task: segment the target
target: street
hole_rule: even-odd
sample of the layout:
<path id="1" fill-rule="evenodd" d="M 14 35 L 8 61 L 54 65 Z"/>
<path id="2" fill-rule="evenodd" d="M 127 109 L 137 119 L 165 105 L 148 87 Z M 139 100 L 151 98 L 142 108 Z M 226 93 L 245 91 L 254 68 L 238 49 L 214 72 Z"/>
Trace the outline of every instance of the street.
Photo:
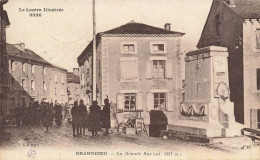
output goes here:
<path id="1" fill-rule="evenodd" d="M 141 136 L 112 133 L 108 136 L 103 136 L 104 131 L 100 131 L 98 136 L 92 137 L 90 132 L 86 131 L 87 135 L 80 137 L 73 137 L 71 125 L 67 124 L 63 124 L 62 126 L 54 126 L 50 128 L 49 133 L 46 132 L 44 127 L 31 127 L 31 130 L 27 127 L 12 127 L 6 128 L 7 132 L 11 133 L 11 140 L 5 142 L 0 146 L 2 158 L 22 159 L 35 158 L 29 156 L 29 151 L 37 152 L 37 157 L 39 158 L 49 156 L 54 159 L 61 158 L 66 159 L 75 158 L 84 159 L 88 156 L 86 152 L 105 152 L 114 159 L 126 158 L 132 157 L 133 159 L 146 157 L 150 159 L 190 159 L 188 158 L 197 159 L 209 159 L 207 158 L 216 159 L 247 159 L 254 156 L 253 153 L 259 156 L 259 152 L 254 152 L 260 149 L 255 146 L 250 149 L 241 150 L 241 149 L 224 146 L 213 144 L 196 143 L 192 142 L 178 140 L 157 138 Z M 106 156 L 95 156 L 90 159 L 104 159 L 109 158 Z M 15 149 L 19 156 L 12 154 Z"/>

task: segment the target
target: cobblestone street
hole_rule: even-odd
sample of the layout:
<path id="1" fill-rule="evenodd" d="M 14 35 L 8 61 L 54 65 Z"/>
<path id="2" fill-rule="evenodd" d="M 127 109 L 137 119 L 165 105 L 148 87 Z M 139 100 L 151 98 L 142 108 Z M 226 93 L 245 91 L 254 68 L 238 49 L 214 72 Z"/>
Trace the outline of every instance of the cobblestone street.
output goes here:
<path id="1" fill-rule="evenodd" d="M 251 156 L 252 156 L 253 150 L 260 149 L 255 147 L 250 149 L 243 150 L 229 147 L 210 144 L 197 143 L 177 140 L 157 138 L 132 135 L 118 134 L 115 133 L 108 136 L 103 136 L 103 131 L 99 132 L 99 136 L 95 137 L 91 137 L 91 133 L 87 131 L 87 135 L 80 137 L 73 137 L 72 132 L 71 125 L 65 124 L 64 125 L 51 127 L 49 133 L 45 132 L 45 128 L 41 127 L 33 127 L 30 129 L 27 127 L 11 127 L 6 129 L 7 132 L 11 133 L 11 140 L 4 142 L 1 146 L 2 156 L 8 159 L 9 156 L 14 156 L 13 159 L 28 159 L 28 154 L 27 152 L 32 150 L 39 153 L 38 158 L 44 155 L 44 150 L 48 149 L 48 153 L 55 159 L 61 155 L 65 158 L 76 156 L 77 152 L 86 152 L 84 151 L 93 152 L 105 152 L 116 159 L 125 156 L 129 157 L 132 154 L 137 154 L 139 151 L 144 157 L 145 151 L 147 156 L 151 155 L 151 159 L 155 158 L 156 160 L 158 155 L 163 159 L 186 159 L 196 155 L 197 159 L 204 159 L 208 158 L 217 159 L 221 157 L 225 157 L 225 159 L 234 159 L 235 156 L 238 159 L 246 159 Z M 16 157 L 11 154 L 14 149 L 21 152 L 20 156 Z M 78 155 L 77 158 L 87 158 L 83 155 Z M 133 159 L 137 159 L 139 155 L 132 155 Z M 99 159 L 103 157 L 91 157 Z M 50 149 L 53 153 L 49 153 Z M 200 157 L 198 158 L 198 152 Z"/>

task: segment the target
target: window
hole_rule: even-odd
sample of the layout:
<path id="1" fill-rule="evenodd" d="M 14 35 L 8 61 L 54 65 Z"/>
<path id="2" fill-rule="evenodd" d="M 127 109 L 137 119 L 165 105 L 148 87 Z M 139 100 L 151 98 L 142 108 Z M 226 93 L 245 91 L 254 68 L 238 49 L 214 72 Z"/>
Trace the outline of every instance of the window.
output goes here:
<path id="1" fill-rule="evenodd" d="M 32 65 L 31 68 L 31 73 L 35 73 L 35 65 Z"/>
<path id="2" fill-rule="evenodd" d="M 61 80 L 62 84 L 64 84 L 64 79 L 62 75 Z"/>
<path id="3" fill-rule="evenodd" d="M 260 69 L 257 69 L 257 90 L 260 90 Z"/>
<path id="4" fill-rule="evenodd" d="M 220 23 L 221 25 L 220 18 L 220 14 L 218 13 L 215 17 L 216 33 L 218 35 L 220 35 Z"/>
<path id="5" fill-rule="evenodd" d="M 127 111 L 135 111 L 136 109 L 136 93 L 125 93 L 124 96 L 124 110 Z"/>
<path id="6" fill-rule="evenodd" d="M 256 48 L 259 49 L 260 49 L 260 29 L 257 29 L 256 32 Z"/>
<path id="7" fill-rule="evenodd" d="M 132 44 L 124 44 L 123 47 L 123 51 L 126 52 L 134 52 L 135 50 L 135 46 Z"/>
<path id="8" fill-rule="evenodd" d="M 81 76 L 81 80 L 83 81 L 81 81 L 84 86 L 85 82 L 85 73 L 82 73 Z"/>
<path id="9" fill-rule="evenodd" d="M 10 62 L 9 66 L 10 70 L 14 70 L 14 63 L 16 63 L 12 60 L 9 60 L 9 64 Z"/>
<path id="10" fill-rule="evenodd" d="M 163 60 L 153 60 L 152 73 L 152 78 L 165 78 L 165 61 Z"/>
<path id="11" fill-rule="evenodd" d="M 46 75 L 46 67 L 43 67 L 43 74 Z"/>
<path id="12" fill-rule="evenodd" d="M 35 81 L 33 80 L 31 80 L 31 90 L 35 90 Z"/>
<path id="13" fill-rule="evenodd" d="M 158 53 L 161 54 L 166 54 L 167 50 L 166 49 L 166 42 L 151 42 L 150 45 L 150 52 L 154 54 Z"/>
<path id="14" fill-rule="evenodd" d="M 57 84 L 58 80 L 57 75 L 54 76 L 54 80 Z"/>
<path id="15" fill-rule="evenodd" d="M 57 89 L 55 87 L 55 95 L 57 95 Z"/>
<path id="16" fill-rule="evenodd" d="M 23 63 L 22 66 L 23 72 L 26 72 L 26 63 Z"/>
<path id="17" fill-rule="evenodd" d="M 26 87 L 25 86 L 25 79 L 22 79 L 22 88 Z"/>
<path id="18" fill-rule="evenodd" d="M 166 103 L 165 105 L 166 101 L 166 94 L 164 93 L 154 93 L 154 107 L 155 109 L 166 110 Z"/>
<path id="19" fill-rule="evenodd" d="M 43 82 L 43 90 L 46 91 L 47 89 L 46 82 Z"/>
<path id="20" fill-rule="evenodd" d="M 153 44 L 152 48 L 153 52 L 157 52 L 164 51 L 164 44 Z"/>
<path id="21" fill-rule="evenodd" d="M 133 80 L 137 80 L 138 78 L 138 59 L 135 57 L 124 57 L 120 59 L 121 76 L 121 80 L 124 81 Z"/>
<path id="22" fill-rule="evenodd" d="M 131 54 L 136 54 L 137 52 L 137 43 L 135 42 L 122 42 L 121 45 L 121 53 L 123 53 L 128 54 L 126 53 Z"/>

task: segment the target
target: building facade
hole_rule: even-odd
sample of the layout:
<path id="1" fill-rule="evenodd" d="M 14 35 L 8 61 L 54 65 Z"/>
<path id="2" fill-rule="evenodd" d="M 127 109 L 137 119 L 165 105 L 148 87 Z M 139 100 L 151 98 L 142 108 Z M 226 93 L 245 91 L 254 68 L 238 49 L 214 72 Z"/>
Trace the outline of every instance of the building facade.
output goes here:
<path id="1" fill-rule="evenodd" d="M 24 44 L 7 44 L 7 52 L 9 56 L 9 85 L 11 94 L 10 99 L 9 111 L 12 112 L 15 107 L 20 107 L 24 101 L 28 107 L 30 101 L 38 101 L 45 100 L 49 102 L 55 102 L 56 100 L 61 103 L 63 102 L 67 102 L 67 95 L 66 90 L 67 86 L 66 75 L 67 70 L 61 68 L 53 65 L 48 62 L 38 55 L 32 51 L 25 48 Z"/>
<path id="2" fill-rule="evenodd" d="M 212 45 L 227 47 L 229 53 L 228 64 L 230 85 L 231 99 L 235 106 L 235 117 L 237 122 L 243 123 L 248 127 L 256 129 L 260 129 L 260 57 L 259 50 L 260 42 L 259 38 L 260 32 L 260 26 L 259 22 L 260 16 L 260 0 L 214 0 L 200 39 L 197 47 L 200 48 Z"/>
<path id="3" fill-rule="evenodd" d="M 8 55 L 6 52 L 6 26 L 7 28 L 10 24 L 7 13 L 4 9 L 3 11 L 3 5 L 9 1 L 6 0 L 1 0 L 0 3 L 0 17 L 1 15 L 0 24 L 0 127 L 2 126 L 5 114 L 6 116 L 7 114 L 7 107 L 9 104 L 9 94 L 10 96 L 8 81 L 8 74 L 9 76 L 8 69 Z"/>
<path id="4" fill-rule="evenodd" d="M 117 104 L 117 115 L 118 121 L 125 121 L 127 118 L 137 114 L 143 118 L 146 125 L 150 125 L 150 116 L 149 112 L 152 110 L 161 110 L 168 119 L 169 124 L 178 117 L 176 112 L 179 108 L 182 97 L 181 64 L 180 40 L 184 33 L 176 32 L 170 30 L 170 24 L 166 24 L 164 29 L 150 26 L 132 21 L 119 27 L 97 34 L 97 98 L 99 104 L 103 104 L 104 99 L 108 97 L 111 102 Z M 81 83 L 83 89 L 83 93 L 91 100 L 92 80 L 92 41 L 78 58 Z M 112 121 L 112 126 L 116 125 Z"/>
<path id="5" fill-rule="evenodd" d="M 79 68 L 75 68 L 74 67 L 73 72 L 67 72 L 67 82 L 68 84 L 67 88 L 68 102 L 71 106 L 72 103 L 73 105 L 75 101 L 79 101 L 82 97 L 81 95 L 80 82 L 79 72 Z"/>

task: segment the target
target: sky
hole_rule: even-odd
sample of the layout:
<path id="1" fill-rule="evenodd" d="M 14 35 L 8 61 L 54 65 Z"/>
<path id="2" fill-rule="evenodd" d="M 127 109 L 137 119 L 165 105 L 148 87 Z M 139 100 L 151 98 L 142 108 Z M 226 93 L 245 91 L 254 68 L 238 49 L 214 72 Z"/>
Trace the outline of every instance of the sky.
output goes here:
<path id="1" fill-rule="evenodd" d="M 7 31 L 7 43 L 15 44 L 18 43 L 25 43 L 25 47 L 32 50 L 48 61 L 71 71 L 73 68 L 78 67 L 77 58 L 92 39 L 93 35 L 92 20 L 92 0 L 11 0 L 3 6 L 8 13 L 9 19 L 11 24 Z M 97 33 L 105 31 L 126 24 L 132 20 L 152 26 L 163 28 L 165 23 L 171 23 L 171 30 L 186 33 L 182 40 L 182 52 L 184 53 L 190 50 L 195 50 L 209 12 L 213 0 L 96 0 L 96 15 Z M 64 10 L 63 12 L 38 12 L 20 11 L 27 8 L 29 9 L 60 8 Z M 30 17 L 29 13 L 41 13 L 42 17 Z"/>

